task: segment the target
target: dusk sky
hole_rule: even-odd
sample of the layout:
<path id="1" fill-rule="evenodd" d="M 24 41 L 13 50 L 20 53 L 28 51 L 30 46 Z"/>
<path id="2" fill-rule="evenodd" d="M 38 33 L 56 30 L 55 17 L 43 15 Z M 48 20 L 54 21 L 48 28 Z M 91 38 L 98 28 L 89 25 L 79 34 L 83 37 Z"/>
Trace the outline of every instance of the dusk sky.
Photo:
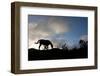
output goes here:
<path id="1" fill-rule="evenodd" d="M 88 18 L 86 17 L 79 17 L 63 16 L 50 16 L 34 15 L 29 15 L 28 17 L 29 37 L 29 48 L 38 48 L 38 45 L 33 43 L 38 41 L 36 40 L 43 39 L 47 39 L 51 40 L 54 46 L 54 47 L 58 47 L 59 46 L 60 48 L 60 45 L 65 43 L 70 47 L 77 45 L 78 45 L 78 43 L 80 39 L 87 40 L 88 34 Z"/>

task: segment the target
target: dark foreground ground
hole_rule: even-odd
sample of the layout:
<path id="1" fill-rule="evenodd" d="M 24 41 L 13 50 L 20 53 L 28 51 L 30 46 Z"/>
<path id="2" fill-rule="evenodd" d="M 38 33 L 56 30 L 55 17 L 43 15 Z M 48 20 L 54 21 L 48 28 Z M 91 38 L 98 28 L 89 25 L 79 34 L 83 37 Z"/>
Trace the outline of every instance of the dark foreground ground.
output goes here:
<path id="1" fill-rule="evenodd" d="M 80 48 L 78 49 L 67 50 L 55 48 L 47 50 L 38 50 L 33 48 L 29 48 L 31 49 L 28 49 L 28 59 L 29 61 L 36 60 L 47 60 L 60 59 L 71 59 L 84 58 L 88 58 L 88 53 L 87 49 Z"/>

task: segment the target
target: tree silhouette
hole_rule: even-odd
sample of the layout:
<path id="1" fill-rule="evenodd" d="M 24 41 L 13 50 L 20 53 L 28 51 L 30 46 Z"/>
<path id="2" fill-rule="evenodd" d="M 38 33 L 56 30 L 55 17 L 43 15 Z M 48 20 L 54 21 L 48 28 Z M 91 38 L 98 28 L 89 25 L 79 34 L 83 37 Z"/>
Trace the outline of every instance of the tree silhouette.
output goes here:
<path id="1" fill-rule="evenodd" d="M 62 49 L 64 50 L 68 50 L 67 44 L 66 43 L 62 45 Z"/>
<path id="2" fill-rule="evenodd" d="M 79 43 L 80 44 L 80 48 L 87 48 L 88 44 L 88 42 L 83 40 L 80 40 Z"/>

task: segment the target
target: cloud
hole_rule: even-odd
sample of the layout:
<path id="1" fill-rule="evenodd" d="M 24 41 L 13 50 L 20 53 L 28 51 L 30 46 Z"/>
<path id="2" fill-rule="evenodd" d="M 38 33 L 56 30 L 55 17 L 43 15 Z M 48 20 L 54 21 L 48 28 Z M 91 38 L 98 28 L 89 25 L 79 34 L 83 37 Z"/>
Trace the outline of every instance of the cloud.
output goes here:
<path id="1" fill-rule="evenodd" d="M 68 22 L 66 25 L 66 22 L 62 19 L 57 18 L 53 17 L 49 19 L 48 23 L 49 27 L 54 33 L 58 34 L 62 33 L 67 32 L 69 31 Z"/>
<path id="2" fill-rule="evenodd" d="M 56 34 L 60 34 L 66 32 L 70 31 L 69 30 L 69 28 L 68 23 L 63 20 L 63 19 L 55 17 L 50 17 L 47 19 L 41 19 L 37 21 L 39 22 L 30 22 L 28 23 L 29 29 L 28 28 L 29 32 L 29 46 L 33 45 L 32 44 L 32 40 L 33 42 L 39 40 L 37 39 L 48 38 Z"/>
<path id="3" fill-rule="evenodd" d="M 28 23 L 29 29 L 28 28 L 29 32 L 29 47 L 32 43 L 31 42 L 36 40 L 37 42 L 38 39 L 51 37 L 52 36 L 56 34 L 61 34 L 65 32 L 68 32 L 69 30 L 69 28 L 68 23 L 61 19 L 56 17 L 50 17 L 47 19 L 41 19 L 37 22 L 30 22 Z"/>

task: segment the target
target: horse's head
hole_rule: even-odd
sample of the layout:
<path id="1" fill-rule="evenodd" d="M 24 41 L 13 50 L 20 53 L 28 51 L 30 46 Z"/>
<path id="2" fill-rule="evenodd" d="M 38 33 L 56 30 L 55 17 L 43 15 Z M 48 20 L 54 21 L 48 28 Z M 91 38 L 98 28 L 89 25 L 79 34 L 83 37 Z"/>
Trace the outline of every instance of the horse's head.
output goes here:
<path id="1" fill-rule="evenodd" d="M 33 43 L 37 44 L 39 43 L 35 42 Z"/>
<path id="2" fill-rule="evenodd" d="M 34 43 L 37 44 L 41 41 L 39 39 L 37 42 Z"/>

